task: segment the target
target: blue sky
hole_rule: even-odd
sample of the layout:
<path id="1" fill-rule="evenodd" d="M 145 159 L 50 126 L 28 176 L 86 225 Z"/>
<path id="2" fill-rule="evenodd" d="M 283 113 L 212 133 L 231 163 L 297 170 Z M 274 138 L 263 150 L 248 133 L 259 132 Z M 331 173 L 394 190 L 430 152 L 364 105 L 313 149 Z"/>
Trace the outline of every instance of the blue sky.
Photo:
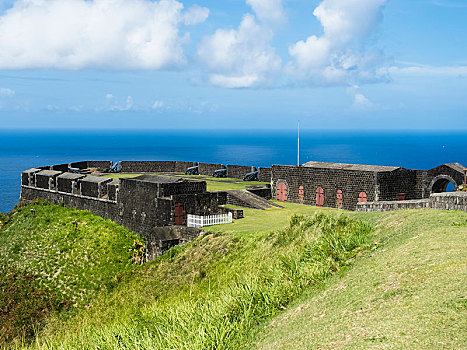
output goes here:
<path id="1" fill-rule="evenodd" d="M 2 128 L 142 128 L 146 129 L 229 128 L 295 128 L 298 119 L 305 129 L 467 129 L 467 0 L 264 0 L 183 1 L 179 0 L 0 0 L 0 120 Z"/>

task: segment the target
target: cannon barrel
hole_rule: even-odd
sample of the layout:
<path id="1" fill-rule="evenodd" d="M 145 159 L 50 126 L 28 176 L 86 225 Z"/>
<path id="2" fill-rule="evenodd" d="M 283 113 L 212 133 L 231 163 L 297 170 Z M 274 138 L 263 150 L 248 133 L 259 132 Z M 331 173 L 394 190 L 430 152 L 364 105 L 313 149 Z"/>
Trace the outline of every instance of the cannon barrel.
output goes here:
<path id="1" fill-rule="evenodd" d="M 199 175 L 199 166 L 195 166 L 187 168 L 186 173 L 185 171 L 185 175 Z"/>
<path id="2" fill-rule="evenodd" d="M 258 181 L 258 171 L 254 171 L 256 172 L 251 172 L 246 174 L 243 179 L 243 181 Z"/>
<path id="3" fill-rule="evenodd" d="M 212 176 L 218 178 L 225 178 L 227 175 L 227 169 L 223 168 L 221 169 L 219 169 L 215 170 Z"/>

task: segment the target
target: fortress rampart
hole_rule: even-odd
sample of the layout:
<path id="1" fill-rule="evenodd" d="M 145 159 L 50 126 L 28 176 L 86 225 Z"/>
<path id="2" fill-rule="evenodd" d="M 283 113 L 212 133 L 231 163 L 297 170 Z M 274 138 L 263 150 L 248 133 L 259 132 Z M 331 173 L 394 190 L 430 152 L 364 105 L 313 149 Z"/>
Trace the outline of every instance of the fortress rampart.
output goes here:
<path id="1" fill-rule="evenodd" d="M 232 210 L 221 206 L 225 204 L 234 204 L 246 207 L 255 207 L 255 203 L 250 203 L 231 191 L 217 192 L 207 192 L 205 181 L 190 181 L 175 177 L 163 177 L 169 173 L 183 173 L 192 166 L 198 166 L 199 173 L 210 175 L 217 169 L 226 169 L 228 177 L 241 179 L 248 173 L 256 171 L 257 167 L 190 162 L 168 161 L 120 161 L 120 171 L 134 173 L 136 177 L 115 179 L 93 175 L 114 167 L 111 161 L 84 161 L 67 164 L 61 164 L 34 168 L 21 172 L 21 199 L 28 200 L 40 198 L 55 204 L 88 211 L 118 223 L 145 237 L 147 241 L 147 259 L 151 260 L 172 245 L 192 239 L 195 234 L 193 230 L 186 228 L 188 214 L 205 216 L 231 211 L 235 219 L 243 217 L 242 210 Z M 272 184 L 270 188 L 263 186 L 253 186 L 248 192 L 268 199 L 357 211 L 379 211 L 426 208 L 460 210 L 467 210 L 467 193 L 444 193 L 449 182 L 458 188 L 464 181 L 463 166 L 457 163 L 445 164 L 429 170 L 415 170 L 396 167 L 332 163 L 310 162 L 300 166 L 273 165 L 269 168 L 258 167 L 259 180 Z M 164 176 L 153 176 L 146 173 L 162 173 Z"/>

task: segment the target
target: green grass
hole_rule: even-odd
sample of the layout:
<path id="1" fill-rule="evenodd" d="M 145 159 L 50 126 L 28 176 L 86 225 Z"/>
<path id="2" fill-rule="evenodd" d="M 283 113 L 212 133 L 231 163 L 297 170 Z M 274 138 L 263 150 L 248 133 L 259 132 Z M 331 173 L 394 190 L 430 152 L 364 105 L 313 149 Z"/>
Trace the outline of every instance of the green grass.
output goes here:
<path id="1" fill-rule="evenodd" d="M 331 209 L 298 204 L 273 201 L 273 202 L 282 206 L 283 208 L 274 207 L 264 210 L 260 210 L 240 207 L 228 206 L 229 207 L 242 209 L 244 212 L 244 218 L 236 220 L 231 224 L 226 224 L 214 226 L 208 229 L 216 232 L 229 233 L 255 233 L 266 232 L 285 229 L 289 226 L 290 218 L 294 215 L 304 215 L 311 216 L 317 213 L 328 213 L 334 215 L 338 215 L 344 213 Z"/>
<path id="2" fill-rule="evenodd" d="M 71 308 L 81 308 L 88 304 L 95 295 L 103 290 L 110 290 L 116 285 L 118 273 L 134 267 L 133 255 L 142 241 L 136 234 L 125 229 L 110 221 L 98 217 L 86 211 L 81 211 L 50 205 L 29 205 L 9 215 L 2 217 L 0 228 L 0 265 L 7 265 L 40 277 L 42 285 L 58 292 L 61 301 L 69 301 Z M 78 225 L 77 231 L 73 229 L 72 221 L 76 221 Z M 31 213 L 31 209 L 35 210 L 35 218 Z"/>
<path id="3" fill-rule="evenodd" d="M 249 186 L 254 185 L 268 184 L 267 182 L 251 181 L 243 181 L 238 179 L 230 178 L 216 178 L 208 176 L 198 175 L 190 175 L 170 174 L 166 174 L 154 173 L 150 175 L 163 176 L 180 177 L 186 179 L 200 181 L 206 181 L 207 185 L 207 191 L 219 191 L 234 190 L 245 189 Z M 103 176 L 109 177 L 114 179 L 121 178 L 130 178 L 139 176 L 144 174 L 142 173 L 138 174 L 128 173 L 118 173 L 114 174 L 107 174 Z"/>
<path id="4" fill-rule="evenodd" d="M 70 348 L 103 349 L 236 349 L 248 339 L 251 330 L 264 320 L 278 313 L 307 288 L 319 283 L 334 272 L 351 263 L 372 230 L 368 224 L 341 216 L 319 214 L 309 218 L 295 216 L 291 219 L 289 227 L 284 230 L 253 235 L 208 234 L 185 247 L 177 247 L 169 251 L 161 258 L 142 267 L 127 276 L 111 294 L 102 295 L 89 310 L 85 310 L 73 320 L 52 322 L 37 342 L 40 347 L 46 349 Z"/>
<path id="5" fill-rule="evenodd" d="M 231 224 L 210 227 L 207 233 L 188 245 L 175 247 L 154 261 L 124 271 L 111 287 L 95 293 L 91 303 L 70 318 L 55 316 L 49 317 L 46 325 L 30 348 L 47 349 L 188 349 L 363 349 L 395 348 L 406 349 L 437 348 L 461 349 L 467 341 L 466 281 L 467 269 L 466 247 L 467 213 L 426 210 L 379 213 L 353 213 L 280 202 L 284 209 L 275 208 L 264 210 L 245 209 L 246 217 Z M 17 233 L 9 222 L 5 228 L 13 238 Z M 18 253 L 13 259 L 21 260 L 21 249 L 9 247 Z M 18 222 L 27 221 L 27 217 L 18 217 Z"/>
<path id="6" fill-rule="evenodd" d="M 329 281 L 323 290 L 310 290 L 286 312 L 264 325 L 251 349 L 412 349 L 462 349 L 467 343 L 467 224 L 467 214 L 459 212 L 441 212 L 420 210 L 356 215 L 378 223 L 374 241 L 381 241 L 378 250 L 357 260 L 344 276 L 336 276 Z"/>

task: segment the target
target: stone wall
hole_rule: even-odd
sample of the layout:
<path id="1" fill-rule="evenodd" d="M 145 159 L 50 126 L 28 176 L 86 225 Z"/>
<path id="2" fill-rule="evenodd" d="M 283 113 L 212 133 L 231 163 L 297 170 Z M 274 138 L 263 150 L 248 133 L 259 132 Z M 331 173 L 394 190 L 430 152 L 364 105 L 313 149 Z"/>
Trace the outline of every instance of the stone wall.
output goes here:
<path id="1" fill-rule="evenodd" d="M 430 197 L 425 199 L 396 201 L 385 201 L 375 202 L 359 203 L 357 206 L 356 211 L 362 212 L 387 211 L 409 209 L 426 209 L 451 210 L 456 210 L 467 211 L 467 192 L 450 192 L 448 193 L 438 193 L 430 195 Z"/>
<path id="2" fill-rule="evenodd" d="M 271 195 L 271 189 L 269 185 L 264 185 L 264 187 L 247 187 L 247 190 L 252 193 L 258 196 L 267 199 L 265 200 L 269 200 L 272 198 Z"/>
<path id="3" fill-rule="evenodd" d="M 49 170 L 45 170 L 34 174 L 36 175 L 35 176 L 35 186 L 45 189 L 55 189 L 57 184 L 57 178 L 61 173 L 61 172 Z"/>
<path id="4" fill-rule="evenodd" d="M 150 173 L 161 172 L 175 172 L 175 168 L 176 162 L 174 161 L 120 161 L 120 171 L 127 173 L 141 173 L 146 172 Z"/>
<path id="5" fill-rule="evenodd" d="M 57 178 L 57 190 L 61 192 L 72 193 L 73 193 L 73 186 L 77 187 L 77 180 L 81 179 L 85 177 L 85 175 L 81 174 L 63 173 L 66 175 L 59 175 Z"/>
<path id="6" fill-rule="evenodd" d="M 181 173 L 185 173 L 188 168 L 195 166 L 199 165 L 198 164 L 197 162 L 188 162 L 176 161 L 175 167 L 174 171 L 177 172 Z"/>
<path id="7" fill-rule="evenodd" d="M 161 197 L 174 195 L 181 194 L 191 194 L 202 193 L 206 192 L 206 182 L 202 181 L 197 182 L 191 181 L 187 182 L 173 183 L 161 183 L 160 188 L 157 193 Z"/>
<path id="8" fill-rule="evenodd" d="M 70 167 L 74 168 L 83 169 L 88 168 L 88 166 L 87 161 L 79 161 L 81 162 L 76 162 L 68 164 L 70 165 Z"/>
<path id="9" fill-rule="evenodd" d="M 219 214 L 225 214 L 232 213 L 232 218 L 235 219 L 240 219 L 244 217 L 244 214 L 242 209 L 236 209 L 224 207 L 220 207 L 219 210 Z"/>
<path id="10" fill-rule="evenodd" d="M 199 163 L 199 174 L 202 175 L 212 176 L 215 170 L 227 168 L 222 164 L 210 163 Z"/>
<path id="11" fill-rule="evenodd" d="M 453 181 L 455 186 L 460 186 L 464 181 L 464 176 L 462 172 L 454 169 L 450 166 L 446 165 L 442 165 L 427 171 L 427 175 L 426 184 L 428 194 L 432 194 L 434 189 L 433 190 L 433 185 L 435 185 L 436 180 L 439 179 L 445 178 L 446 180 Z"/>
<path id="12" fill-rule="evenodd" d="M 441 210 L 456 210 L 467 211 L 467 192 L 451 192 L 449 193 L 442 193 L 432 194 L 430 197 L 431 208 Z"/>
<path id="13" fill-rule="evenodd" d="M 148 256 L 153 257 L 161 252 L 162 246 L 169 247 L 177 239 L 182 240 L 187 238 L 182 235 L 174 240 L 167 240 L 164 244 L 160 238 L 158 242 L 162 244 L 157 252 L 151 251 L 151 243 L 154 236 L 156 227 L 171 226 L 175 224 L 176 214 L 175 205 L 182 205 L 183 224 L 186 224 L 186 214 L 205 215 L 218 214 L 218 193 L 205 192 L 206 182 L 161 183 L 124 178 L 116 181 L 109 178 L 103 178 L 92 176 L 88 176 L 79 180 L 79 192 L 70 194 L 74 178 L 84 176 L 70 173 L 56 173 L 57 175 L 61 174 L 63 178 L 60 184 L 61 191 L 55 188 L 49 189 L 49 180 L 53 171 L 46 171 L 50 175 L 38 176 L 39 182 L 44 188 L 29 185 L 30 175 L 36 171 L 32 169 L 22 174 L 21 198 L 26 201 L 40 198 L 56 205 L 62 205 L 80 210 L 87 210 L 97 215 L 111 220 L 145 237 L 149 245 L 148 250 Z M 160 194 L 167 196 L 161 198 Z"/>
<path id="14" fill-rule="evenodd" d="M 203 216 L 210 215 L 214 215 L 218 213 L 218 209 L 217 194 L 208 192 L 202 193 L 187 195 L 184 194 L 172 195 L 173 205 L 181 204 L 183 212 L 183 218 L 182 225 L 187 225 L 187 215 L 190 214 Z M 175 215 L 174 208 L 172 210 L 172 215 Z"/>
<path id="15" fill-rule="evenodd" d="M 113 180 L 110 178 L 104 178 L 93 176 L 86 176 L 78 181 L 81 187 L 81 195 L 91 197 L 100 198 L 107 195 L 107 185 L 105 185 Z"/>
<path id="16" fill-rule="evenodd" d="M 64 172 L 68 171 L 69 164 L 67 163 L 65 164 L 59 164 L 50 166 L 50 170 L 52 170 Z"/>
<path id="17" fill-rule="evenodd" d="M 357 206 L 356 211 L 361 212 L 388 211 L 408 209 L 428 209 L 431 207 L 429 199 L 419 199 L 417 200 L 388 201 L 371 202 L 363 203 L 358 203 Z"/>
<path id="18" fill-rule="evenodd" d="M 317 190 L 320 188 L 324 190 L 324 201 L 323 206 L 333 208 L 337 208 L 337 191 L 341 189 L 343 197 L 342 209 L 351 210 L 355 210 L 361 192 L 366 192 L 368 202 L 375 200 L 376 187 L 375 182 L 375 173 L 371 171 L 364 171 L 333 169 L 325 169 L 296 166 L 292 166 L 272 165 L 272 197 L 276 200 L 278 185 L 281 183 L 285 184 L 287 191 L 287 201 L 312 205 L 316 205 Z M 299 197 L 300 186 L 303 186 L 303 199 Z"/>
<path id="19" fill-rule="evenodd" d="M 246 174 L 257 170 L 255 167 L 251 166 L 228 165 L 227 165 L 226 167 L 227 169 L 227 177 L 230 178 L 243 179 Z"/>
<path id="20" fill-rule="evenodd" d="M 163 172 L 179 172 L 184 173 L 187 168 L 198 165 L 196 162 L 167 161 L 120 161 L 120 171 L 128 173 L 142 173 L 146 172 L 150 173 Z"/>
<path id="21" fill-rule="evenodd" d="M 420 180 L 420 171 L 400 168 L 396 170 L 387 172 L 376 172 L 378 188 L 378 199 L 381 201 L 393 201 L 398 200 L 400 195 L 405 199 L 409 200 L 423 198 L 423 188 L 422 183 Z"/>
<path id="22" fill-rule="evenodd" d="M 191 228 L 180 226 L 167 226 L 165 227 L 157 227 L 146 237 L 147 241 L 146 258 L 147 261 L 151 261 L 159 256 L 165 251 L 169 249 L 174 245 L 187 243 L 198 237 L 203 231 L 195 228 Z"/>
<path id="23" fill-rule="evenodd" d="M 123 224 L 119 214 L 117 202 L 67 193 L 23 185 L 21 189 L 21 199 L 26 200 L 33 200 L 39 198 L 47 201 L 55 205 L 62 205 L 66 207 L 73 208 L 80 210 L 87 210 L 95 214 L 104 218 L 107 218 L 120 224 Z"/>
<path id="24" fill-rule="evenodd" d="M 268 184 L 271 180 L 271 168 L 261 167 L 259 167 L 258 170 L 258 180 L 261 182 L 268 182 Z"/>
<path id="25" fill-rule="evenodd" d="M 96 168 L 102 171 L 107 171 L 113 164 L 113 162 L 111 161 L 99 161 L 93 160 L 91 161 L 86 161 L 86 167 L 89 168 Z"/>

